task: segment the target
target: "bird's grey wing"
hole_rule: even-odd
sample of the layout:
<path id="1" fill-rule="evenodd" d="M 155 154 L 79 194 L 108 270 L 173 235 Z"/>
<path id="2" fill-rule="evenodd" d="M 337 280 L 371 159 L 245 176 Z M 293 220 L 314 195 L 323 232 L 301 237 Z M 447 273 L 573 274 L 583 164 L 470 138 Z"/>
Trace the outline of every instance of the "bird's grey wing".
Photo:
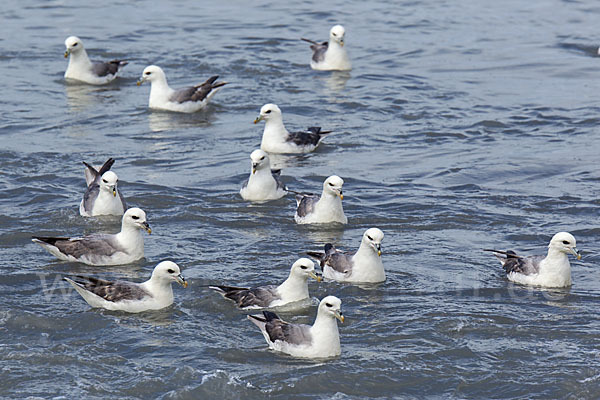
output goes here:
<path id="1" fill-rule="evenodd" d="M 247 179 L 243 182 L 242 187 L 242 188 L 246 188 L 248 186 L 249 180 L 250 179 Z"/>
<path id="2" fill-rule="evenodd" d="M 312 61 L 316 62 L 322 62 L 325 58 L 325 54 L 328 48 L 328 42 L 324 42 L 320 44 L 317 43 L 310 46 L 310 47 L 313 51 Z"/>
<path id="3" fill-rule="evenodd" d="M 205 99 L 212 90 L 218 87 L 222 86 L 226 84 L 225 82 L 215 82 L 218 77 L 218 75 L 211 77 L 206 81 L 200 85 L 195 86 L 182 89 L 176 91 L 170 98 L 171 101 L 179 103 L 183 103 L 189 101 L 195 102 L 199 102 Z"/>
<path id="4" fill-rule="evenodd" d="M 331 133 L 331 131 L 321 131 L 321 127 L 309 127 L 306 131 L 290 132 L 286 140 L 286 141 L 294 143 L 299 146 L 318 145 L 320 141 L 326 134 Z"/>
<path id="5" fill-rule="evenodd" d="M 113 158 L 109 158 L 101 167 L 98 171 L 94 166 L 93 166 L 84 161 L 83 163 L 86 167 L 85 171 L 86 183 L 88 186 L 93 183 L 98 179 L 106 172 L 110 170 L 113 165 L 115 161 Z"/>
<path id="6" fill-rule="evenodd" d="M 192 101 L 192 97 L 193 97 L 196 91 L 196 87 L 189 87 L 181 89 L 180 89 L 176 91 L 171 95 L 169 100 L 173 102 L 179 103 L 183 103 L 188 101 Z"/>
<path id="7" fill-rule="evenodd" d="M 310 326 L 301 324 L 291 324 L 282 320 L 274 313 L 267 311 L 263 311 L 266 321 L 265 329 L 268 334 L 271 341 L 274 342 L 280 340 L 290 344 L 300 345 L 303 344 L 310 344 L 312 340 L 310 332 Z"/>
<path id="8" fill-rule="evenodd" d="M 340 273 L 346 274 L 351 272 L 353 264 L 352 261 L 352 257 L 349 255 L 340 251 L 336 251 L 329 255 L 326 260 L 325 263 L 334 270 Z"/>
<path id="9" fill-rule="evenodd" d="M 315 195 L 296 195 L 297 205 L 297 213 L 299 217 L 303 217 L 313 212 L 315 204 L 319 201 L 319 196 Z"/>
<path id="10" fill-rule="evenodd" d="M 282 182 L 280 178 L 281 174 L 281 169 L 277 169 L 275 170 L 271 170 L 271 173 L 277 184 L 277 188 L 280 189 L 287 191 L 287 189 L 286 185 Z"/>
<path id="11" fill-rule="evenodd" d="M 224 293 L 224 296 L 234 301 L 240 308 L 251 307 L 253 306 L 258 307 L 268 307 L 275 300 L 279 298 L 275 286 L 267 286 L 256 288 L 244 288 L 225 286 L 214 286 Z"/>
<path id="12" fill-rule="evenodd" d="M 538 274 L 541 262 L 544 258 L 544 255 L 523 257 L 518 255 L 513 250 L 505 251 L 501 251 L 490 249 L 485 249 L 483 250 L 493 252 L 495 256 L 499 259 L 502 264 L 503 268 L 507 274 L 514 272 L 526 275 Z"/>
<path id="13" fill-rule="evenodd" d="M 544 258 L 544 256 L 537 256 L 521 257 L 507 256 L 503 263 L 503 267 L 507 274 L 515 272 L 525 275 L 530 275 L 538 273 L 540 268 L 540 263 Z"/>
<path id="14" fill-rule="evenodd" d="M 127 207 L 126 202 L 120 190 L 117 190 L 117 192 L 123 207 L 123 210 L 127 210 Z"/>
<path id="15" fill-rule="evenodd" d="M 118 243 L 114 237 L 114 235 L 91 235 L 80 238 L 66 238 L 44 237 L 36 237 L 34 238 L 56 247 L 64 254 L 79 258 L 84 255 L 89 255 L 110 256 L 120 251 L 125 251 Z"/>
<path id="16" fill-rule="evenodd" d="M 134 283 L 123 281 L 114 281 L 114 282 L 92 277 L 75 276 L 75 277 L 70 278 L 75 282 L 89 291 L 108 301 L 115 302 L 123 300 L 140 300 L 151 295 L 139 285 Z"/>
<path id="17" fill-rule="evenodd" d="M 91 213 L 95 202 L 99 194 L 100 186 L 96 183 L 91 183 L 88 187 L 84 195 L 83 200 L 83 204 L 85 212 Z"/>
<path id="18" fill-rule="evenodd" d="M 117 60 L 113 60 L 108 62 L 94 62 L 92 65 L 92 71 L 96 76 L 101 77 L 109 75 L 114 75 L 118 72 L 119 68 L 127 64 L 127 61 Z"/>

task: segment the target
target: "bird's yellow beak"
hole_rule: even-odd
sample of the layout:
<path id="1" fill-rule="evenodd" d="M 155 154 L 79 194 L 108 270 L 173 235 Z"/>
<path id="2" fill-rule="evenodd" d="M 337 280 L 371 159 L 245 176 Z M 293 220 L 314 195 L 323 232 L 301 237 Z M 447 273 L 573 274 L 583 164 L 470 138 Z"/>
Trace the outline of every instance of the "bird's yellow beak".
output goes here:
<path id="1" fill-rule="evenodd" d="M 343 194 L 339 193 L 341 194 L 339 196 L 342 201 L 344 197 Z"/>
<path id="2" fill-rule="evenodd" d="M 318 276 L 315 272 L 311 272 L 309 273 L 309 277 L 310 277 L 314 279 L 318 282 L 321 282 L 322 278 L 319 274 Z"/>
<path id="3" fill-rule="evenodd" d="M 344 323 L 345 318 L 344 317 L 341 311 L 335 311 L 335 317 L 342 323 Z"/>
<path id="4" fill-rule="evenodd" d="M 151 234 L 152 231 L 148 223 L 146 222 L 144 222 L 143 225 L 144 229 L 146 230 L 148 234 Z"/>
<path id="5" fill-rule="evenodd" d="M 177 283 L 184 287 L 182 288 L 187 288 L 188 284 L 188 283 L 182 275 L 183 274 L 179 274 L 177 277 Z"/>
<path id="6" fill-rule="evenodd" d="M 68 51 L 67 49 L 64 54 L 64 58 L 68 58 L 68 57 L 70 53 L 69 49 Z"/>
<path id="7" fill-rule="evenodd" d="M 141 79 L 137 81 L 136 84 L 137 86 L 141 86 L 144 81 Z"/>
<path id="8" fill-rule="evenodd" d="M 113 196 L 116 197 L 117 193 L 116 189 L 113 188 Z"/>
<path id="9" fill-rule="evenodd" d="M 264 118 L 262 117 L 264 116 L 260 115 L 254 120 L 254 124 L 256 124 L 262 120 Z"/>
<path id="10" fill-rule="evenodd" d="M 570 252 L 578 259 L 576 260 L 581 260 L 582 257 L 580 252 L 575 248 L 569 248 Z"/>
<path id="11" fill-rule="evenodd" d="M 378 250 L 378 256 L 381 256 L 382 252 L 381 250 Z"/>

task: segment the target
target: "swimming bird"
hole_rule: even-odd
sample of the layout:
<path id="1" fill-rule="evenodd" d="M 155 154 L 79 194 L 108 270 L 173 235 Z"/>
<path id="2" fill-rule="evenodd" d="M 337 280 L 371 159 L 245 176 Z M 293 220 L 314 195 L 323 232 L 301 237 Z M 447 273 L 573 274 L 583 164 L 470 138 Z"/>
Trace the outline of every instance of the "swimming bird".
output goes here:
<path id="1" fill-rule="evenodd" d="M 364 232 L 359 249 L 353 254 L 345 253 L 335 248 L 332 244 L 328 243 L 324 246 L 324 252 L 307 252 L 307 254 L 318 260 L 322 269 L 324 277 L 338 281 L 347 282 L 378 283 L 386 280 L 386 276 L 381 258 L 381 244 L 384 234 L 379 228 L 370 228 Z"/>
<path id="2" fill-rule="evenodd" d="M 484 249 L 484 251 L 490 251 L 499 259 L 506 273 L 509 280 L 520 284 L 548 287 L 566 287 L 571 285 L 571 269 L 567 254 L 571 253 L 580 261 L 581 256 L 576 247 L 576 241 L 573 235 L 567 232 L 559 232 L 553 236 L 548 246 L 547 255 L 529 256 L 519 256 L 513 251 L 502 251 L 490 249 Z"/>
<path id="3" fill-rule="evenodd" d="M 171 261 L 162 261 L 155 267 L 149 280 L 142 283 L 137 283 L 125 281 L 109 281 L 97 278 L 80 276 L 64 277 L 66 281 L 70 283 L 89 305 L 95 308 L 104 308 L 109 310 L 136 313 L 151 310 L 157 310 L 167 307 L 173 303 L 174 299 L 171 283 L 176 282 L 186 288 L 188 283 L 181 273 L 178 265 Z"/>
<path id="4" fill-rule="evenodd" d="M 329 42 L 318 43 L 308 39 L 302 38 L 301 40 L 311 43 L 310 47 L 313 51 L 313 54 L 310 65 L 313 70 L 334 70 L 347 71 L 352 69 L 350 60 L 344 45 L 345 35 L 345 31 L 344 27 L 340 25 L 335 25 L 330 30 Z"/>
<path id="5" fill-rule="evenodd" d="M 251 171 L 248 179 L 244 182 L 240 191 L 240 195 L 244 200 L 253 201 L 263 201 L 279 199 L 287 194 L 287 188 L 280 179 L 281 170 L 271 170 L 269 156 L 264 151 L 257 149 L 252 152 L 250 156 L 251 162 Z"/>
<path id="6" fill-rule="evenodd" d="M 56 257 L 64 261 L 79 262 L 86 264 L 100 266 L 128 264 L 144 257 L 144 245 L 141 230 L 146 230 L 150 235 L 151 229 L 146 220 L 146 215 L 144 211 L 138 208 L 129 208 L 123 216 L 121 230 L 118 234 L 94 234 L 81 237 L 42 237 L 34 236 L 32 241 L 38 244 Z"/>
<path id="7" fill-rule="evenodd" d="M 261 150 L 272 153 L 305 153 L 314 151 L 321 141 L 326 135 L 332 131 L 322 131 L 320 127 L 309 127 L 307 131 L 295 132 L 288 132 L 283 123 L 281 110 L 276 104 L 266 104 L 261 107 L 259 116 L 254 121 L 255 124 L 264 120 L 265 124 L 261 144 Z"/>
<path id="8" fill-rule="evenodd" d="M 335 222 L 345 224 L 347 223 L 347 218 L 344 213 L 342 205 L 343 194 L 342 189 L 344 181 L 339 176 L 333 175 L 325 179 L 321 196 L 310 194 L 296 194 L 297 209 L 294 218 L 298 224 L 322 223 L 333 223 Z"/>
<path id="9" fill-rule="evenodd" d="M 91 62 L 81 40 L 75 36 L 70 36 L 65 41 L 66 50 L 64 54 L 65 58 L 70 56 L 68 66 L 64 76 L 67 79 L 75 80 L 94 85 L 100 85 L 108 83 L 116 79 L 118 72 L 129 62 L 122 60 L 114 60 L 107 62 Z"/>
<path id="10" fill-rule="evenodd" d="M 149 81 L 151 85 L 149 100 L 149 107 L 155 109 L 187 113 L 192 113 L 200 110 L 204 108 L 215 94 L 228 82 L 218 81 L 217 83 L 218 75 L 212 76 L 203 83 L 195 86 L 175 90 L 169 87 L 164 71 L 158 66 L 152 65 L 145 68 L 140 79 L 137 83 L 138 86 L 147 81 Z"/>
<path id="11" fill-rule="evenodd" d="M 116 174 L 110 170 L 115 161 L 113 158 L 109 158 L 102 166 L 99 170 L 87 163 L 83 162 L 86 167 L 85 174 L 88 186 L 80 204 L 80 215 L 87 217 L 102 215 L 123 215 L 127 208 L 126 203 L 118 187 L 118 178 Z M 90 183 L 88 176 L 93 176 Z"/>
<path id="12" fill-rule="evenodd" d="M 341 309 L 341 300 L 334 296 L 327 296 L 320 301 L 316 319 L 312 326 L 303 324 L 291 324 L 280 319 L 275 313 L 268 311 L 263 311 L 263 317 L 249 314 L 248 319 L 259 327 L 270 348 L 296 357 L 309 358 L 327 358 L 341 355 L 340 341 L 336 318 L 343 323 L 344 319 Z"/>
<path id="13" fill-rule="evenodd" d="M 226 298 L 233 300 L 239 308 L 245 309 L 268 308 L 282 306 L 287 304 L 304 300 L 309 298 L 308 281 L 309 277 L 319 281 L 322 279 L 315 273 L 314 263 L 308 258 L 299 258 L 292 266 L 288 277 L 283 283 L 278 286 L 272 285 L 253 288 L 246 288 L 218 285 L 208 286 L 220 293 Z"/>

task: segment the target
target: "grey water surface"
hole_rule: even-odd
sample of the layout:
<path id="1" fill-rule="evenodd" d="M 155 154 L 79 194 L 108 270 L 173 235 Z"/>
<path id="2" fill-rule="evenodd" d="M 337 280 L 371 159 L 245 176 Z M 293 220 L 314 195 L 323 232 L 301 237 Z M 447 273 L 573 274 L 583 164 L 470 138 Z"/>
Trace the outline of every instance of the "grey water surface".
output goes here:
<path id="1" fill-rule="evenodd" d="M 4 1 L 0 9 L 0 140 L 0 398 L 240 399 L 287 398 L 353 399 L 360 398 L 600 398 L 600 220 L 600 60 L 598 56 L 600 5 L 589 1 L 303 1 L 105 1 Z M 332 360 L 302 361 L 269 351 L 261 333 L 231 304 L 207 288 L 209 284 L 255 285 L 282 282 L 295 259 L 330 242 L 353 251 L 369 226 L 384 230 L 383 259 L 389 277 L 385 284 L 360 287 L 331 282 L 309 283 L 314 305 L 281 315 L 288 321 L 312 323 L 317 299 L 332 293 L 342 299 L 346 323 L 339 326 L 343 355 Z M 289 188 L 299 191 L 319 191 L 324 178 L 334 173 L 345 179 L 344 204 L 348 226 L 297 226 L 293 220 L 295 202 L 292 196 L 264 204 L 244 203 L 237 193 L 250 168 L 249 154 L 259 146 L 263 125 L 252 125 L 262 104 L 278 103 L 290 130 L 316 125 L 335 132 L 311 155 L 272 157 Z M 76 235 L 119 230 L 120 218 L 81 218 L 77 209 L 85 188 L 82 161 L 101 163 L 112 156 L 127 204 L 145 209 L 154 232 L 145 238 L 146 258 L 136 264 L 114 267 L 93 267 L 58 261 L 30 240 L 31 235 Z M 77 273 L 112 279 L 146 280 L 159 260 L 176 260 L 191 283 L 188 288 L 174 287 L 175 304 L 167 309 L 135 315 L 92 309 L 60 278 Z M 500 265 L 484 248 L 512 249 L 526 253 L 543 253 L 553 233 L 571 231 L 584 258 L 572 261 L 573 287 L 562 290 L 544 290 L 513 285 L 504 278 Z M 150 111 L 147 107 L 149 87 L 134 85 L 145 65 L 161 65 L 174 88 L 200 83 L 215 73 L 228 82 L 205 111 L 190 115 Z M 65 83 L 64 39 L 72 34 L 81 37 L 92 59 L 128 59 L 122 78 L 104 87 Z M 326 41 L 331 25 L 343 23 L 354 69 L 349 73 L 311 71 L 308 65 L 312 53 L 300 37 Z"/>

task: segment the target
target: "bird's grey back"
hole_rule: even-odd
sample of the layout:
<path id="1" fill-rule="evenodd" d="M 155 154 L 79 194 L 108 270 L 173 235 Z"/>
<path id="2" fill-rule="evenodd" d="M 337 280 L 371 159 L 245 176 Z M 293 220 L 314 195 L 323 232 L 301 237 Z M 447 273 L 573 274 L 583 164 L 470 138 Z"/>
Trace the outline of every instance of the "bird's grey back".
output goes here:
<path id="1" fill-rule="evenodd" d="M 537 256 L 519 257 L 513 257 L 507 256 L 503 261 L 503 267 L 507 274 L 514 272 L 519 273 L 526 275 L 530 275 L 539 273 L 540 265 L 541 261 L 546 257 L 542 255 L 535 255 Z"/>
<path id="2" fill-rule="evenodd" d="M 309 194 L 305 195 L 296 195 L 297 204 L 297 208 L 296 212 L 299 217 L 304 217 L 309 214 L 313 212 L 315 205 L 319 200 L 320 196 L 316 195 Z"/>
<path id="3" fill-rule="evenodd" d="M 309 47 L 313 50 L 313 54 L 312 59 L 315 62 L 322 62 L 325 58 L 325 54 L 328 48 L 328 42 L 324 42 L 320 44 L 314 44 Z"/>
<path id="4" fill-rule="evenodd" d="M 80 238 L 71 239 L 59 238 L 39 238 L 44 242 L 54 245 L 63 253 L 78 258 L 85 255 L 90 256 L 111 256 L 118 252 L 124 252 L 124 250 L 117 241 L 115 235 L 99 234 L 95 235 L 91 235 Z"/>
<path id="5" fill-rule="evenodd" d="M 271 170 L 271 173 L 276 182 L 277 186 L 277 189 L 287 190 L 287 188 L 280 178 L 281 174 L 281 169 L 277 169 L 275 170 Z"/>
<path id="6" fill-rule="evenodd" d="M 115 281 L 113 282 L 101 279 L 90 277 L 79 277 L 72 278 L 75 282 L 83 286 L 84 288 L 108 301 L 115 302 L 123 300 L 140 300 L 151 295 L 138 284 L 124 281 Z"/>
<path id="7" fill-rule="evenodd" d="M 292 344 L 298 345 L 303 344 L 310 344 L 312 340 L 312 336 L 310 332 L 310 326 L 302 324 L 290 324 L 279 319 L 274 319 L 267 322 L 265 326 L 266 332 L 268 333 L 269 337 L 272 342 L 279 340 Z"/>
<path id="8" fill-rule="evenodd" d="M 83 204 L 85 212 L 91 213 L 95 202 L 99 194 L 100 188 L 97 182 L 92 182 L 87 188 L 83 198 Z"/>
<path id="9" fill-rule="evenodd" d="M 119 60 L 113 60 L 108 62 L 94 62 L 92 65 L 92 70 L 95 75 L 99 77 L 103 77 L 109 75 L 113 75 L 117 73 L 119 69 L 119 67 L 127 63 Z"/>
<path id="10" fill-rule="evenodd" d="M 268 307 L 274 301 L 280 298 L 276 291 L 276 286 L 267 286 L 256 288 L 238 288 L 222 286 L 216 286 L 225 292 L 224 296 L 236 302 L 240 308 L 253 307 L 251 306 L 260 307 Z"/>

